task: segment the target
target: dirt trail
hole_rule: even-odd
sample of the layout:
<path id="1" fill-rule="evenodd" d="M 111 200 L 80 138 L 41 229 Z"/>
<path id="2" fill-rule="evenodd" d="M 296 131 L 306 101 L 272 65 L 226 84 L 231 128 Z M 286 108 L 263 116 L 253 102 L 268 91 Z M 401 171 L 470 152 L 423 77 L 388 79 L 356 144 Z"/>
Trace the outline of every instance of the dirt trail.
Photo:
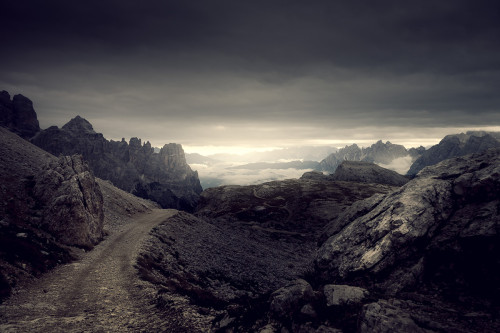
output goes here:
<path id="1" fill-rule="evenodd" d="M 133 265 L 142 240 L 153 227 L 175 214 L 176 210 L 158 210 L 138 216 L 132 223 L 125 225 L 102 242 L 91 251 L 85 254 L 81 260 L 57 268 L 12 297 L 0 306 L 0 332 L 153 332 L 170 331 L 169 324 L 165 318 L 161 318 L 152 302 L 153 290 L 149 284 L 139 279 Z"/>

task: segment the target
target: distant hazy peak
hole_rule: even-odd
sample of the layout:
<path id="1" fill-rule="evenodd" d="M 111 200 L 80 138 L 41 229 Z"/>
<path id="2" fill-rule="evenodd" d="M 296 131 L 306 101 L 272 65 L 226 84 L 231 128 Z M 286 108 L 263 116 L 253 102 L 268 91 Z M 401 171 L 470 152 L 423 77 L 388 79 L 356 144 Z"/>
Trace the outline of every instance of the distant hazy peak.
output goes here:
<path id="1" fill-rule="evenodd" d="M 87 133 L 96 133 L 93 128 L 93 127 L 90 122 L 83 118 L 78 115 L 76 117 L 72 119 L 62 127 L 63 130 L 72 131 L 70 132 Z"/>

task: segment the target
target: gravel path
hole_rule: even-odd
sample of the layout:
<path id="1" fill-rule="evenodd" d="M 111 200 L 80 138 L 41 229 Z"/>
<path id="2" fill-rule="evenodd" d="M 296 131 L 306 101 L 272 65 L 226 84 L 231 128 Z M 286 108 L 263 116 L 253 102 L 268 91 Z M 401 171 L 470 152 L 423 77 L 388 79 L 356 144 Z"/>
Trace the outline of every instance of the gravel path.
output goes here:
<path id="1" fill-rule="evenodd" d="M 169 322 L 161 317 L 151 301 L 154 294 L 153 287 L 138 278 L 134 265 L 140 243 L 152 228 L 175 214 L 177 210 L 162 210 L 158 209 L 148 213 L 139 215 L 130 223 L 113 232 L 110 236 L 76 262 L 58 267 L 13 296 L 0 306 L 0 332 L 152 332 L 171 331 Z"/>

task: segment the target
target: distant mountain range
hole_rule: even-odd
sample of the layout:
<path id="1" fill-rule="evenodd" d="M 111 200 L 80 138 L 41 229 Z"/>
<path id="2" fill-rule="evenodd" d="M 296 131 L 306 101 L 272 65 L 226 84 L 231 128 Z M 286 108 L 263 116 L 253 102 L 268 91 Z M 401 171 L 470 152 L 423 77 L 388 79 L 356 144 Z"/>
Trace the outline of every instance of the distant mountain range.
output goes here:
<path id="1" fill-rule="evenodd" d="M 190 168 L 186 161 L 183 150 L 181 145 L 173 143 L 164 145 L 159 152 L 155 153 L 149 142 L 142 144 L 139 138 L 131 138 L 129 144 L 124 140 L 120 141 L 106 140 L 102 134 L 94 131 L 92 125 L 82 117 L 78 116 L 71 120 L 61 128 L 53 126 L 36 134 L 31 140 L 36 145 L 56 155 L 63 155 L 82 154 L 96 176 L 106 180 L 110 180 L 114 185 L 137 196 L 155 201 L 165 208 L 175 208 L 191 211 L 196 205 L 198 197 L 202 190 L 197 173 Z"/>
<path id="2" fill-rule="evenodd" d="M 318 170 L 333 173 L 344 160 L 351 161 L 360 161 L 369 162 L 381 165 L 390 165 L 394 160 L 402 158 L 408 158 L 408 166 L 425 151 L 425 147 L 406 149 L 403 145 L 393 144 L 388 141 L 384 144 L 380 139 L 379 141 L 367 148 L 361 148 L 355 144 L 347 146 L 332 154 L 331 154 L 321 161 Z"/>
<path id="3" fill-rule="evenodd" d="M 423 152 L 415 161 L 410 168 L 407 175 L 414 176 L 422 169 L 427 166 L 433 165 L 447 159 L 485 151 L 488 149 L 493 148 L 500 147 L 500 132 L 468 131 L 469 132 L 458 134 L 448 135 L 440 141 L 440 143 Z"/>

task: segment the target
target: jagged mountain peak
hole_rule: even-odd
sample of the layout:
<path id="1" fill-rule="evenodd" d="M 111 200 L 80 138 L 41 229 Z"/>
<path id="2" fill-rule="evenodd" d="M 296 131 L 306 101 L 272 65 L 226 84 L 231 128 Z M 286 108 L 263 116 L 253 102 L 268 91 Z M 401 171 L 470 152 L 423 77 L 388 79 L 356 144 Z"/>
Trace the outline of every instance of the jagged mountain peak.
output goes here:
<path id="1" fill-rule="evenodd" d="M 61 128 L 65 130 L 78 133 L 96 133 L 93 128 L 92 124 L 84 118 L 80 117 L 82 116 L 77 115 L 76 117 L 72 119 Z"/>

